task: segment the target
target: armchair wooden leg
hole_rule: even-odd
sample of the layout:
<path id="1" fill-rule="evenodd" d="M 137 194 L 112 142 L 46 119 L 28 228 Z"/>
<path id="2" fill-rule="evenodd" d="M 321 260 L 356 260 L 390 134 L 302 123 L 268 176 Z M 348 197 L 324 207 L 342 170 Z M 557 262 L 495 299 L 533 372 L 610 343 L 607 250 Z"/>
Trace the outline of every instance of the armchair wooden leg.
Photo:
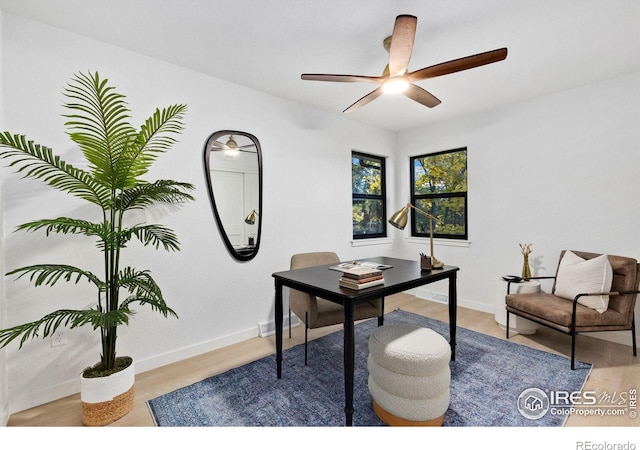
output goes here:
<path id="1" fill-rule="evenodd" d="M 288 313 L 289 323 L 288 327 L 289 335 L 290 340 L 291 338 L 291 310 L 289 307 Z"/>
<path id="2" fill-rule="evenodd" d="M 508 310 L 506 313 L 506 338 L 508 341 L 509 337 L 509 326 L 510 314 Z"/>

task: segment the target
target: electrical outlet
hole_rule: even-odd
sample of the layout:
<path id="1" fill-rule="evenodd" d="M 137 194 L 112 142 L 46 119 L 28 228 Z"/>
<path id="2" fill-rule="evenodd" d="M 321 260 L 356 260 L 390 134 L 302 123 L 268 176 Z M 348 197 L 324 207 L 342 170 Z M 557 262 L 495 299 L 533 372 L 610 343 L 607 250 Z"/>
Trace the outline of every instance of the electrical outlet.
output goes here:
<path id="1" fill-rule="evenodd" d="M 55 347 L 62 346 L 67 344 L 67 337 L 64 329 L 59 329 L 54 332 L 54 333 L 51 338 L 51 347 Z"/>

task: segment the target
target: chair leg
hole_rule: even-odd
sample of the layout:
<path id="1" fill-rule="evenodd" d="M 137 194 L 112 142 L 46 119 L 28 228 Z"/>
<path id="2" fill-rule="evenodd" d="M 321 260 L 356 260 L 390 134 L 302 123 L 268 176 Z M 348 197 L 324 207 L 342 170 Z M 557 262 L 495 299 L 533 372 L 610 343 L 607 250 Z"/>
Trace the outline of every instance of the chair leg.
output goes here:
<path id="1" fill-rule="evenodd" d="M 383 326 L 384 322 L 384 297 L 382 297 L 381 300 L 381 314 L 378 318 L 378 327 L 379 327 Z"/>
<path id="2" fill-rule="evenodd" d="M 633 355 L 636 356 L 637 356 L 636 336 L 635 327 L 635 314 L 632 319 L 632 326 L 631 330 L 632 334 L 632 339 Z"/>
<path id="3" fill-rule="evenodd" d="M 289 339 L 291 339 L 291 310 L 289 307 L 288 313 L 289 323 L 288 327 L 289 333 Z"/>
<path id="4" fill-rule="evenodd" d="M 506 313 L 506 338 L 508 341 L 509 337 L 509 328 L 510 314 L 508 310 Z"/>
<path id="5" fill-rule="evenodd" d="M 576 334 L 574 330 L 571 334 L 571 340 L 572 338 L 571 347 L 571 370 L 575 370 L 575 348 Z"/>
<path id="6" fill-rule="evenodd" d="M 308 341 L 308 325 L 307 327 L 308 319 L 308 312 L 305 312 L 305 343 L 304 360 L 304 364 L 306 367 L 307 363 L 307 351 L 308 345 L 307 347 Z"/>

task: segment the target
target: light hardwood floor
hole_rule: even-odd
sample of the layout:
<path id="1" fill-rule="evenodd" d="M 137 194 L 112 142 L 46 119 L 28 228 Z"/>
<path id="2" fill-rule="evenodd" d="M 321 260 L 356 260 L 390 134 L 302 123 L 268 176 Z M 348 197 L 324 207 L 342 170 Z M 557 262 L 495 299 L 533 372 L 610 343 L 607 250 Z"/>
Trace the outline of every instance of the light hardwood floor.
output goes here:
<path id="1" fill-rule="evenodd" d="M 110 426 L 119 427 L 153 427 L 154 423 L 146 403 L 150 399 L 184 386 L 274 353 L 275 349 L 274 336 L 252 339 L 136 375 L 134 408 L 130 413 Z M 583 389 L 611 395 L 640 388 L 640 366 L 638 357 L 633 357 L 631 347 L 585 336 L 577 336 L 577 359 L 595 365 Z M 7 425 L 15 427 L 42 426 L 54 427 L 61 426 L 81 426 L 81 407 L 79 393 L 53 402 L 13 414 Z M 385 310 L 389 312 L 397 308 L 443 321 L 448 322 L 448 310 L 446 305 L 419 299 L 407 294 L 397 294 L 386 299 Z M 544 328 L 531 335 L 516 335 L 509 338 L 514 342 L 553 353 L 569 355 L 570 347 L 570 337 Z M 458 312 L 458 326 L 503 339 L 505 332 L 495 323 L 494 315 L 459 307 Z M 565 425 L 569 427 L 624 426 L 640 426 L 640 418 L 632 419 L 627 415 L 615 417 L 570 416 Z M 283 341 L 284 348 L 304 342 L 303 326 L 294 327 L 292 339 L 285 333 Z M 309 338 L 313 339 L 341 329 L 340 325 L 309 331 Z"/>

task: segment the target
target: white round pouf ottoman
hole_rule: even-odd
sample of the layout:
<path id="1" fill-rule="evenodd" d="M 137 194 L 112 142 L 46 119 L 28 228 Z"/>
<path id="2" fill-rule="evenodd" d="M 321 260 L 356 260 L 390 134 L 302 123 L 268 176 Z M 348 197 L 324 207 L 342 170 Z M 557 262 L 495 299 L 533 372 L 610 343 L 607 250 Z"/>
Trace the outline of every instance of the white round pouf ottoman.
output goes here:
<path id="1" fill-rule="evenodd" d="M 451 353 L 450 345 L 441 335 L 430 329 L 411 324 L 388 324 L 377 328 L 369 338 L 368 368 L 369 372 L 368 385 L 373 401 L 373 408 L 380 419 L 388 425 L 411 426 L 440 426 L 444 421 L 444 415 L 449 406 L 451 374 L 449 364 Z"/>

